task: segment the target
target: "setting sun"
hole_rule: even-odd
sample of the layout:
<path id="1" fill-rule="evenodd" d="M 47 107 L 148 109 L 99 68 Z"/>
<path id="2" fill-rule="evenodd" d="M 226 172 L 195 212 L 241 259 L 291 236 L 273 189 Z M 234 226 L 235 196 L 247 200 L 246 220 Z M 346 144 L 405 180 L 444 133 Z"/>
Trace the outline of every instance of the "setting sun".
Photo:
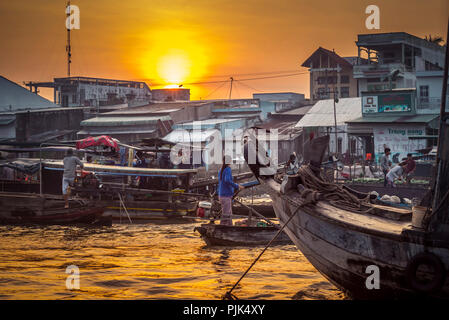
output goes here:
<path id="1" fill-rule="evenodd" d="M 199 41 L 200 36 L 192 31 L 182 30 L 166 30 L 153 31 L 148 36 L 148 50 L 142 53 L 141 60 L 142 71 L 145 77 L 154 81 L 159 85 L 165 86 L 169 85 L 173 86 L 177 86 L 192 79 L 199 79 L 207 73 L 209 63 L 208 56 L 206 53 L 207 49 L 201 41 Z"/>
<path id="2" fill-rule="evenodd" d="M 189 58 L 187 53 L 182 50 L 176 49 L 178 50 L 173 50 L 166 55 L 160 58 L 157 64 L 157 73 L 160 78 L 164 81 L 171 84 L 181 84 L 188 77 L 191 72 L 191 62 Z"/>

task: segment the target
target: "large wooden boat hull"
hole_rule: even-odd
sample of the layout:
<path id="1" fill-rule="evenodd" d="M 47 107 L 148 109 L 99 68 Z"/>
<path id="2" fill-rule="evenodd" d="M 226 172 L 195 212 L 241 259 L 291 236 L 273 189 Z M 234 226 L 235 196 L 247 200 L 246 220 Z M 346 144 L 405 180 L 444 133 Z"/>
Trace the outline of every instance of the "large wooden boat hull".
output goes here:
<path id="1" fill-rule="evenodd" d="M 204 224 L 194 229 L 200 233 L 202 239 L 210 246 L 246 246 L 267 245 L 270 241 L 275 236 L 279 229 L 270 226 L 264 227 L 228 226 L 210 223 L 208 224 Z M 292 244 L 292 243 L 288 236 L 283 231 L 272 243 L 272 245 L 277 245 Z"/>
<path id="2" fill-rule="evenodd" d="M 268 185 L 275 212 L 282 226 L 293 213 L 295 215 L 285 228 L 285 232 L 314 267 L 330 281 L 349 296 L 358 299 L 389 299 L 420 296 L 449 297 L 449 277 L 445 277 L 442 287 L 434 292 L 425 292 L 418 290 L 411 285 L 409 275 L 407 271 L 413 258 L 422 253 L 433 254 L 441 260 L 445 270 L 449 270 L 449 246 L 447 242 L 426 240 L 421 232 L 411 227 L 410 221 L 395 221 L 372 215 L 355 213 L 336 208 L 326 202 L 320 202 L 316 204 L 302 207 L 287 200 L 293 194 L 281 194 L 278 183 L 271 179 L 267 179 L 264 183 Z M 367 267 L 376 265 L 379 269 L 379 289 L 368 289 L 367 284 L 372 273 Z"/>

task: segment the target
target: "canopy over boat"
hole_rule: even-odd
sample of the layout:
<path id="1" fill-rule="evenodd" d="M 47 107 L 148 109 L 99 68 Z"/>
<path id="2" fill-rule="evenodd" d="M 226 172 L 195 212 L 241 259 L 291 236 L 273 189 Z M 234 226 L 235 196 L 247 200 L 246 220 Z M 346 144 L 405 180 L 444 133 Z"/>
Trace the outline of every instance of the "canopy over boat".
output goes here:
<path id="1" fill-rule="evenodd" d="M 129 176 L 158 176 L 172 178 L 184 175 L 197 173 L 197 169 L 167 169 L 151 168 L 129 167 L 107 165 L 103 165 L 90 163 L 84 163 L 84 170 L 89 171 L 94 171 L 98 175 L 106 175 Z M 63 170 L 64 168 L 63 162 L 59 160 L 46 160 L 42 162 L 45 169 L 54 170 Z"/>
<path id="2" fill-rule="evenodd" d="M 104 146 L 113 148 L 118 151 L 118 140 L 114 138 L 109 137 L 111 136 L 101 135 L 103 136 L 91 137 L 90 137 L 77 141 L 76 144 L 77 149 L 82 149 L 93 146 Z"/>
<path id="3" fill-rule="evenodd" d="M 0 164 L 0 167 L 6 167 L 22 172 L 26 174 L 34 174 L 38 172 L 40 167 L 38 162 L 35 161 L 19 160 L 9 162 Z"/>

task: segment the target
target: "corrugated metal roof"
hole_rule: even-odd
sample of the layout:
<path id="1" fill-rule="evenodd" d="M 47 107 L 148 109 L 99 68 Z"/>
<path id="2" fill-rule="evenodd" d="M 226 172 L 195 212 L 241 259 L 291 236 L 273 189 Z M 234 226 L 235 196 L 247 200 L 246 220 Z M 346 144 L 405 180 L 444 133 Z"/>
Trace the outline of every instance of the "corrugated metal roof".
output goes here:
<path id="1" fill-rule="evenodd" d="M 53 108 L 57 108 L 58 106 L 50 101 L 36 94 L 31 92 L 25 88 L 1 76 L 0 77 L 0 111 L 10 111 L 25 110 L 34 109 Z"/>
<path id="2" fill-rule="evenodd" d="M 261 112 L 261 109 L 257 107 L 252 107 L 244 108 L 239 107 L 235 108 L 225 108 L 215 109 L 211 111 L 214 113 L 226 113 L 231 112 L 229 113 L 247 112 L 257 112 L 257 113 Z"/>
<path id="3" fill-rule="evenodd" d="M 289 122 L 280 120 L 272 120 L 259 125 L 258 126 L 258 127 L 269 130 L 273 129 L 277 130 L 278 136 L 277 138 L 281 140 L 286 140 L 297 137 L 298 135 L 302 133 L 302 128 L 295 127 L 296 122 L 294 121 Z"/>
<path id="4" fill-rule="evenodd" d="M 178 129 L 171 132 L 162 139 L 174 143 L 181 143 L 202 142 L 206 142 L 211 136 L 216 134 L 220 134 L 220 131 L 216 129 L 208 130 L 195 130 L 193 131 L 181 130 Z"/>
<path id="5" fill-rule="evenodd" d="M 109 129 L 95 130 L 82 130 L 77 132 L 78 135 L 94 135 L 92 136 L 105 134 L 114 136 L 112 135 L 137 134 L 151 134 L 156 132 L 156 130 L 155 129 L 151 130 L 145 130 L 140 128 L 136 129 L 122 130 L 116 130 L 108 128 Z"/>
<path id="6" fill-rule="evenodd" d="M 195 121 L 191 122 L 187 122 L 179 124 L 178 124 L 175 126 L 182 127 L 187 127 L 195 125 L 201 126 L 202 125 L 210 125 L 236 121 L 240 119 L 226 119 L 220 118 L 222 119 L 214 118 L 210 118 L 208 119 Z"/>
<path id="7" fill-rule="evenodd" d="M 353 68 L 351 67 L 353 66 L 351 63 L 340 56 L 334 51 L 331 51 L 327 49 L 320 47 L 312 53 L 307 59 L 307 60 L 303 62 L 301 66 L 304 67 L 308 67 L 310 68 L 311 61 L 316 58 L 318 58 L 318 55 L 322 53 L 323 54 L 327 55 L 334 61 L 335 61 L 340 64 L 340 67 L 344 67 L 344 66 Z"/>
<path id="8" fill-rule="evenodd" d="M 427 123 L 437 118 L 439 116 L 435 114 L 423 114 L 421 115 L 380 115 L 365 117 L 361 117 L 347 121 L 346 123 L 354 123 L 358 124 L 367 123 Z"/>
<path id="9" fill-rule="evenodd" d="M 314 106 L 303 106 L 303 107 L 292 109 L 285 111 L 276 112 L 276 114 L 287 115 L 304 115 Z"/>
<path id="10" fill-rule="evenodd" d="M 326 127 L 335 125 L 334 114 L 334 99 L 319 100 L 304 116 L 296 125 L 295 127 Z M 356 97 L 354 98 L 341 98 L 337 104 L 336 102 L 336 115 L 337 125 L 343 125 L 347 122 L 358 118 L 362 116 L 361 107 L 361 97 Z"/>
<path id="11" fill-rule="evenodd" d="M 98 117 L 82 121 L 80 126 L 122 126 L 137 125 L 156 124 L 158 120 L 164 121 L 172 119 L 168 116 L 146 116 L 148 117 L 140 116 L 132 116 L 128 117 Z"/>
<path id="12" fill-rule="evenodd" d="M 4 119 L 0 118 L 0 125 L 8 125 L 14 122 L 15 120 L 15 118 L 5 118 L 7 119 L 3 118 Z"/>

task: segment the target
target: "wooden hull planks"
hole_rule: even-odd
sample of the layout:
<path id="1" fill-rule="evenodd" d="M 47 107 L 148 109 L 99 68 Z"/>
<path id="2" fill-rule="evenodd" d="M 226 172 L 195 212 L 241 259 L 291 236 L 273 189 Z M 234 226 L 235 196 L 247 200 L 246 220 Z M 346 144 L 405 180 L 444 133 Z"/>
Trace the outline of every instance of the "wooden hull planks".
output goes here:
<path id="1" fill-rule="evenodd" d="M 279 230 L 277 228 L 268 226 L 266 227 L 229 226 L 209 223 L 210 224 L 204 224 L 194 229 L 199 232 L 203 240 L 210 246 L 244 246 L 267 245 Z M 283 231 L 271 245 L 279 245 L 292 244 L 292 243 L 288 236 Z"/>
<path id="2" fill-rule="evenodd" d="M 412 259 L 419 254 L 425 252 L 436 255 L 442 262 L 446 270 L 449 269 L 449 246 L 442 241 L 440 246 L 429 246 L 424 239 L 424 235 L 411 227 L 411 221 L 402 219 L 394 220 L 390 218 L 366 214 L 355 213 L 343 210 L 324 202 L 300 208 L 286 228 L 285 231 L 298 248 L 317 270 L 339 288 L 353 298 L 367 299 L 376 298 L 383 299 L 409 297 L 426 294 L 437 297 L 449 297 L 449 282 L 447 276 L 441 289 L 435 292 L 422 293 L 413 288 L 408 277 L 407 269 Z M 281 194 L 279 186 L 273 179 L 267 179 L 264 183 L 269 186 L 275 212 L 279 220 L 283 223 L 299 208 L 287 197 L 293 197 L 293 193 Z M 372 265 L 377 266 L 379 270 L 380 289 L 368 289 L 366 283 L 370 274 L 366 268 Z"/>

